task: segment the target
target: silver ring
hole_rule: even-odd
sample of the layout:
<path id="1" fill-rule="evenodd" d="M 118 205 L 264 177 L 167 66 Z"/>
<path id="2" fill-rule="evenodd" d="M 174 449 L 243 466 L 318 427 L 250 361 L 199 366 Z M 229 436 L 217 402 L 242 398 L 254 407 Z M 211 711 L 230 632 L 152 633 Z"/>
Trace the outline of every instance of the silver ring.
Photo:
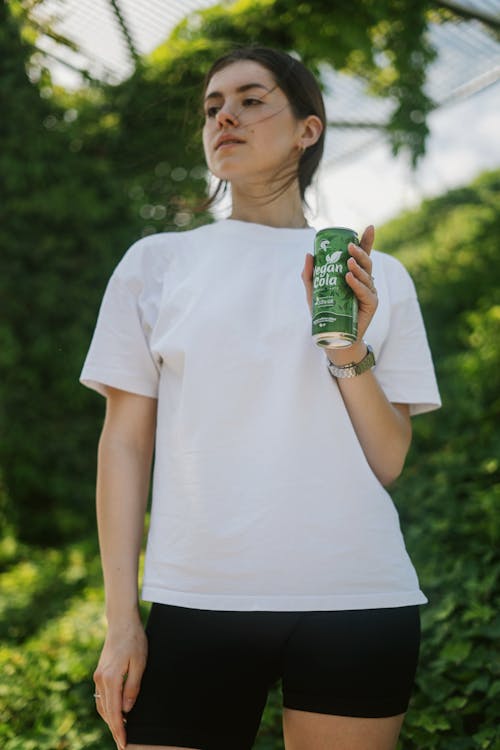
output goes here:
<path id="1" fill-rule="evenodd" d="M 102 697 L 103 696 L 99 693 L 94 693 L 94 698 L 97 699 L 101 699 Z"/>

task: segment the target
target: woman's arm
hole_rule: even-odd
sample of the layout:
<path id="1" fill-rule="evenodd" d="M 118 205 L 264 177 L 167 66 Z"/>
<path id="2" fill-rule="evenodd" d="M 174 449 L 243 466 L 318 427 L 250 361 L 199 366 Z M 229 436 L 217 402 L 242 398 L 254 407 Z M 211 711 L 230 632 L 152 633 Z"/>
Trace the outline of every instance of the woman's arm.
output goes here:
<path id="1" fill-rule="evenodd" d="M 94 674 L 98 711 L 108 724 L 118 745 L 125 746 L 126 741 L 122 713 L 130 710 L 137 696 L 146 660 L 147 645 L 138 607 L 138 564 L 142 541 L 153 451 L 156 419 L 157 400 L 108 387 L 105 421 L 99 443 L 96 498 L 99 539 L 104 580 L 108 631 L 97 669 Z"/>
<path id="2" fill-rule="evenodd" d="M 367 460 L 376 476 L 383 485 L 391 484 L 401 473 L 411 441 L 412 433 L 408 404 L 394 404 L 388 401 L 373 372 L 368 371 L 353 378 L 338 378 L 337 383 L 356 434 Z M 359 246 L 350 245 L 351 257 L 348 262 L 349 271 L 346 276 L 346 280 L 358 299 L 358 339 L 352 346 L 337 350 L 326 350 L 328 358 L 337 366 L 360 362 L 368 352 L 362 338 L 377 308 L 378 300 L 371 273 L 372 265 L 370 254 L 374 239 L 374 229 L 371 225 L 364 232 Z M 313 257 L 308 253 L 302 275 L 310 308 L 312 304 Z"/>
<path id="3" fill-rule="evenodd" d="M 351 421 L 368 463 L 383 486 L 391 484 L 401 473 L 411 443 L 412 431 L 408 405 L 389 402 L 372 371 L 368 371 L 353 378 L 338 378 L 337 382 Z M 361 361 L 366 354 L 366 346 L 361 342 L 355 344 L 340 356 L 329 352 L 329 357 L 337 366 Z"/>

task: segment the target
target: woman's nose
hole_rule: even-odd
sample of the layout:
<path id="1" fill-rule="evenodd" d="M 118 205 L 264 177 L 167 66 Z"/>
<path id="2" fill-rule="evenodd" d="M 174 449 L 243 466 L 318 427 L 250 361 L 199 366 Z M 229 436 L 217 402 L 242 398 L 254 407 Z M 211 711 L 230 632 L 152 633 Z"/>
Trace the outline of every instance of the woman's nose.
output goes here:
<path id="1" fill-rule="evenodd" d="M 218 124 L 222 126 L 226 126 L 228 125 L 233 126 L 237 126 L 238 122 L 238 117 L 226 106 L 222 106 L 219 110 L 216 117 Z"/>

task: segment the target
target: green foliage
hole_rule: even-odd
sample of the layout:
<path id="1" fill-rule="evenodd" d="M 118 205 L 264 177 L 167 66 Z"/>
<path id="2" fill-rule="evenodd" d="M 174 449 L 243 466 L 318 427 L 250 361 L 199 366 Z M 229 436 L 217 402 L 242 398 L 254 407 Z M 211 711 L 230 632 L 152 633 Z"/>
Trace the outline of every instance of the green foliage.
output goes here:
<path id="1" fill-rule="evenodd" d="M 423 151 L 426 132 L 425 115 L 430 106 L 422 91 L 425 71 L 433 53 L 426 43 L 427 2 L 408 5 L 400 0 L 358 0 L 355 15 L 350 1 L 337 2 L 334 15 L 328 2 L 290 4 L 289 0 L 244 0 L 207 9 L 182 23 L 169 40 L 139 65 L 131 78 L 118 86 L 91 84 L 74 94 L 54 88 L 48 71 L 33 64 L 33 47 L 38 31 L 29 20 L 29 3 L 12 0 L 0 5 L 0 96 L 6 117 L 0 119 L 0 168 L 4 177 L 0 215 L 0 458 L 6 485 L 17 501 L 5 507 L 5 519 L 24 540 L 52 543 L 79 536 L 93 526 L 93 485 L 95 445 L 103 404 L 76 384 L 107 278 L 126 248 L 141 235 L 193 226 L 210 218 L 192 210 L 205 192 L 206 176 L 200 138 L 201 115 L 199 97 L 204 71 L 217 54 L 234 45 L 258 42 L 301 52 L 304 60 L 319 72 L 327 65 L 361 75 L 375 94 L 393 99 L 395 112 L 387 129 L 395 149 L 409 147 L 414 159 Z"/>
<path id="2" fill-rule="evenodd" d="M 406 543 L 430 603 L 422 608 L 422 651 L 415 692 L 404 724 L 399 750 L 497 750 L 500 746 L 499 720 L 500 668 L 497 649 L 500 636 L 500 459 L 500 394 L 497 387 L 500 368 L 500 269 L 496 239 L 500 232 L 500 171 L 483 175 L 473 184 L 424 203 L 419 209 L 401 216 L 378 231 L 377 247 L 401 257 L 416 282 L 435 360 L 444 409 L 414 420 L 414 442 L 404 474 L 392 492 L 399 510 Z M 257 750 L 282 750 L 280 692 L 276 687 L 270 694 L 256 746 Z"/>
<path id="3" fill-rule="evenodd" d="M 361 0 L 353 18 L 352 3 L 337 2 L 334 21 L 330 3 L 240 0 L 231 7 L 213 7 L 181 25 L 168 43 L 157 50 L 128 81 L 116 87 L 92 86 L 72 94 L 54 88 L 45 70 L 33 84 L 24 73 L 32 54 L 26 27 L 21 41 L 22 4 L 13 1 L 0 6 L 0 95 L 5 116 L 0 119 L 0 168 L 3 177 L 0 219 L 0 462 L 4 479 L 0 483 L 0 639 L 0 745 L 7 750 L 103 750 L 114 746 L 94 710 L 91 679 L 104 631 L 96 545 L 70 542 L 93 528 L 94 456 L 103 403 L 76 383 L 107 277 L 127 246 L 138 236 L 208 220 L 185 207 L 203 195 L 205 175 L 197 125 L 200 83 L 209 60 L 229 46 L 254 41 L 300 51 L 307 62 L 319 69 L 325 63 L 362 75 L 375 93 L 397 100 L 390 128 L 395 149 L 408 147 L 416 158 L 425 143 L 425 117 L 430 105 L 420 90 L 432 52 L 425 43 L 427 3 Z M 378 232 L 377 245 L 403 259 L 416 281 L 435 359 L 444 403 L 443 410 L 414 420 L 415 439 L 405 472 L 394 491 L 408 547 L 431 603 L 423 609 L 422 657 L 415 695 L 402 733 L 401 750 L 463 750 L 500 747 L 497 725 L 500 679 L 496 645 L 499 635 L 499 467 L 500 269 L 498 258 L 500 172 L 491 172 L 467 187 L 448 193 L 397 219 Z M 280 690 L 271 691 L 255 749 L 282 749 Z"/>
<path id="4" fill-rule="evenodd" d="M 7 4 L 0 5 L 0 89 L 4 115 L 0 121 L 0 167 L 3 177 L 0 211 L 0 460 L 8 487 L 16 491 L 16 503 L 9 507 L 8 521 L 16 523 L 25 539 L 47 540 L 81 532 L 84 519 L 92 516 L 93 481 L 90 470 L 100 406 L 77 386 L 84 339 L 90 335 L 106 276 L 130 239 L 131 223 L 124 229 L 124 220 L 130 210 L 123 200 L 123 188 L 107 162 L 75 148 L 71 119 L 60 106 L 39 95 L 41 91 L 28 80 L 23 68 L 32 50 L 20 41 L 17 25 L 9 14 Z"/>
<path id="5" fill-rule="evenodd" d="M 496 750 L 500 742 L 497 710 L 500 682 L 497 645 L 500 634 L 499 605 L 499 455 L 497 371 L 500 364 L 499 325 L 499 274 L 492 237 L 496 237 L 498 217 L 489 208 L 499 199 L 500 172 L 484 176 L 470 187 L 425 203 L 423 207 L 381 229 L 377 245 L 402 255 L 417 283 L 435 357 L 444 404 L 443 410 L 414 420 L 415 442 L 404 474 L 394 491 L 409 550 L 431 603 L 422 608 L 423 639 L 421 661 L 415 693 L 403 728 L 400 750 Z M 113 747 L 106 730 L 94 713 L 91 678 L 103 636 L 102 602 L 95 544 L 70 546 L 60 550 L 42 550 L 24 546 L 10 536 L 0 546 L 0 635 L 0 738 L 6 750 L 104 749 Z M 282 750 L 280 688 L 271 691 L 255 746 L 256 750 Z M 488 273 L 475 269 L 483 256 Z"/>
<path id="6" fill-rule="evenodd" d="M 499 460 L 500 450 L 498 373 L 500 369 L 500 275 L 495 238 L 500 230 L 500 216 L 497 209 L 500 193 L 500 171 L 484 175 L 471 185 L 424 203 L 420 209 L 399 217 L 380 231 L 377 245 L 403 258 L 416 283 L 435 359 L 444 409 L 414 421 L 414 443 L 405 473 L 393 493 L 401 514 L 408 549 L 418 569 L 422 585 L 431 603 L 422 609 L 423 629 L 422 662 L 417 681 L 417 690 L 403 730 L 403 750 L 496 748 L 500 742 L 498 723 L 498 693 L 500 689 L 500 665 L 498 661 L 500 556 L 500 481 Z"/>
<path id="7" fill-rule="evenodd" d="M 183 82 L 183 73 L 176 67 L 180 50 L 185 50 L 189 57 L 194 53 L 196 62 L 200 52 L 206 66 L 216 55 L 233 47 L 256 43 L 292 51 L 299 51 L 301 59 L 319 74 L 323 65 L 356 74 L 366 81 L 367 87 L 373 94 L 391 99 L 395 107 L 385 129 L 394 153 L 405 149 L 415 163 L 424 152 L 428 130 L 426 119 L 434 105 L 424 92 L 426 71 L 435 54 L 429 43 L 427 32 L 431 2 L 408 3 L 403 0 L 385 0 L 375 3 L 370 0 L 356 0 L 355 14 L 351 0 L 338 0 L 333 10 L 330 0 L 293 4 L 288 0 L 238 0 L 229 6 L 220 4 L 191 16 L 180 25 L 172 38 L 151 56 L 152 62 L 174 67 Z"/>
<path id="8" fill-rule="evenodd" d="M 10 13 L 11 3 L 0 4 L 0 96 L 6 117 L 0 118 L 0 167 L 3 177 L 0 225 L 0 456 L 6 485 L 17 499 L 2 510 L 3 522 L 14 526 L 22 539 L 46 544 L 80 536 L 94 526 L 94 502 L 95 448 L 103 404 L 77 383 L 107 278 L 127 247 L 142 234 L 174 229 L 208 219 L 203 213 L 195 218 L 183 208 L 185 199 L 203 194 L 206 183 L 200 151 L 182 150 L 178 144 L 192 110 L 187 109 L 182 88 L 165 101 L 175 76 L 144 83 L 140 71 L 121 87 L 93 87 L 71 94 L 53 88 L 47 71 L 41 71 L 39 80 L 32 84 L 25 73 L 34 50 L 20 36 L 21 21 Z M 193 67 L 193 86 L 197 74 Z M 20 12 L 17 2 L 11 6 Z"/>
<path id="9" fill-rule="evenodd" d="M 3 540 L 0 549 L 0 743 L 2 750 L 115 750 L 115 745 L 106 727 L 95 711 L 94 692 L 92 677 L 105 633 L 104 604 L 100 566 L 95 538 L 59 549 L 49 548 L 43 550 L 27 546 L 10 537 Z M 143 607 L 143 617 L 147 615 L 147 606 Z"/>

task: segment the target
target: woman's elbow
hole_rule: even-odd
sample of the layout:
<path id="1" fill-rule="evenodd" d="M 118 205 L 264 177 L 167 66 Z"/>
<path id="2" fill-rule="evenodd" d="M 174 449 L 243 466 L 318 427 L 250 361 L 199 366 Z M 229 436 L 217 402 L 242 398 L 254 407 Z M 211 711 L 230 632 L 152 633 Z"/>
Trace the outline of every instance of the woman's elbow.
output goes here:
<path id="1" fill-rule="evenodd" d="M 376 475 L 380 483 L 386 488 L 391 486 L 398 478 L 401 474 L 403 470 L 404 466 L 404 461 L 396 465 L 389 467 L 385 467 L 383 471 L 375 472 Z"/>
<path id="2" fill-rule="evenodd" d="M 398 446 L 398 450 L 393 450 L 387 449 L 379 462 L 377 467 L 373 469 L 379 481 L 384 487 L 388 487 L 394 483 L 400 476 L 404 468 L 407 455 L 410 447 L 411 439 L 411 434 L 408 440 L 405 440 L 405 444 Z"/>

